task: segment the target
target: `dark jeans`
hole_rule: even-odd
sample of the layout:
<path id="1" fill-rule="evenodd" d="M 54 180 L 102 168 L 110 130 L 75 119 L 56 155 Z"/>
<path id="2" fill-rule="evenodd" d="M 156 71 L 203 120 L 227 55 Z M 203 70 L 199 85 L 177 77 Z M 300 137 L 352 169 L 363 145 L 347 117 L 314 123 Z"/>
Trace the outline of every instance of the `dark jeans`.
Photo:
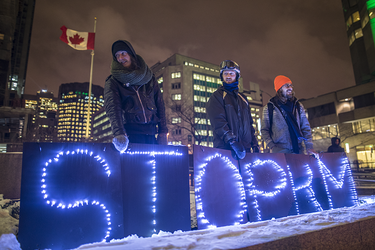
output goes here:
<path id="1" fill-rule="evenodd" d="M 132 143 L 150 144 L 158 144 L 156 140 L 155 135 L 136 134 L 128 134 L 129 142 Z"/>

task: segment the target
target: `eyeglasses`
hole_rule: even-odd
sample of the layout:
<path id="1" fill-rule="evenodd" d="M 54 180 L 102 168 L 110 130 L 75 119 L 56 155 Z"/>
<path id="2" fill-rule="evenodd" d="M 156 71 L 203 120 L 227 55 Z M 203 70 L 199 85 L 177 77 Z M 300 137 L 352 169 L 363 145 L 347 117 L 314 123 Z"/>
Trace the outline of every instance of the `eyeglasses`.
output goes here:
<path id="1" fill-rule="evenodd" d="M 295 87 L 291 84 L 284 84 L 283 86 L 287 88 L 292 88 Z"/>

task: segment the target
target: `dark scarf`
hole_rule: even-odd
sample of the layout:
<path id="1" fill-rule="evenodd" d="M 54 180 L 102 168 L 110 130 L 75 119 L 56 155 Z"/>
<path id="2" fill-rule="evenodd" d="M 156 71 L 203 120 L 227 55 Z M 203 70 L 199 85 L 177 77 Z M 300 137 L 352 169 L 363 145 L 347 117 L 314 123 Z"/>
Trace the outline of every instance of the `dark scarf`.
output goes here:
<path id="1" fill-rule="evenodd" d="M 230 84 L 228 84 L 224 81 L 222 82 L 223 84 L 223 86 L 225 90 L 232 92 L 235 90 L 238 90 L 238 83 L 239 85 L 238 81 L 234 82 Z"/>
<path id="2" fill-rule="evenodd" d="M 151 79 L 153 75 L 152 71 L 150 69 L 144 61 L 142 57 L 138 55 L 137 54 L 137 59 L 141 68 L 134 70 L 127 69 L 118 62 L 114 60 L 112 61 L 111 68 L 111 73 L 114 78 L 120 82 L 124 84 L 128 84 L 130 86 L 140 86 L 149 82 Z"/>
<path id="3" fill-rule="evenodd" d="M 294 153 L 299 154 L 299 141 L 302 137 L 302 135 L 297 122 L 295 115 L 293 114 L 294 106 L 294 100 L 287 100 L 284 104 L 279 98 L 277 101 L 277 105 L 282 113 L 286 121 L 288 126 L 289 134 L 290 134 Z M 300 111 L 296 111 L 297 113 Z"/>

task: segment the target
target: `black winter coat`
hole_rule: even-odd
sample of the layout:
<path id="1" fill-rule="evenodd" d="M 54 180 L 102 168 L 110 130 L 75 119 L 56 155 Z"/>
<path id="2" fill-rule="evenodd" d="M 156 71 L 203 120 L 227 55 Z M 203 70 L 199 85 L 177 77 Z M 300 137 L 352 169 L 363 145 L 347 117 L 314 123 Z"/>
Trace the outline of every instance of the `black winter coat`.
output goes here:
<path id="1" fill-rule="evenodd" d="M 258 146 L 257 140 L 255 136 L 255 131 L 253 126 L 253 122 L 248 101 L 244 95 L 236 91 L 232 92 L 226 91 L 222 85 L 221 87 L 212 94 L 207 104 L 207 113 L 210 120 L 214 139 L 213 143 L 215 148 L 231 149 L 228 143 L 228 141 L 234 138 L 237 141 L 241 142 L 247 151 L 249 152 L 253 146 Z"/>
<path id="2" fill-rule="evenodd" d="M 331 143 L 332 145 L 328 147 L 327 153 L 328 152 L 346 152 L 343 150 L 345 149 L 340 146 L 341 141 L 340 138 L 336 137 L 332 137 L 334 138 L 331 138 Z M 337 146 L 336 142 L 337 138 L 339 140 L 339 144 Z"/>
<path id="3" fill-rule="evenodd" d="M 104 91 L 104 106 L 112 128 L 113 136 L 127 133 L 130 134 L 141 134 L 154 135 L 157 133 L 167 133 L 168 131 L 166 124 L 165 109 L 164 103 L 160 89 L 157 82 L 154 77 L 146 84 L 139 86 L 130 86 L 128 87 L 118 81 L 111 75 L 106 80 Z M 156 131 L 156 125 L 158 125 L 158 131 Z"/>

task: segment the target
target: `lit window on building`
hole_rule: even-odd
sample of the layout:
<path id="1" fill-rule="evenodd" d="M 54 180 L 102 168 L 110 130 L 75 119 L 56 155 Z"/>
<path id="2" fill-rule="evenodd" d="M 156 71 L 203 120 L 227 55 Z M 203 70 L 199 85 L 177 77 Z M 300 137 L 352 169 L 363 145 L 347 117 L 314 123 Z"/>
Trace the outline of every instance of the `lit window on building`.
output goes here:
<path id="1" fill-rule="evenodd" d="M 212 93 L 216 91 L 216 88 L 211 87 L 207 87 L 207 91 L 208 93 Z"/>
<path id="2" fill-rule="evenodd" d="M 360 16 L 358 11 L 356 11 L 356 12 L 352 14 L 353 22 L 354 23 L 360 21 Z"/>
<path id="3" fill-rule="evenodd" d="M 179 117 L 172 117 L 172 122 L 171 120 L 172 124 L 174 124 L 181 123 L 181 118 Z"/>
<path id="4" fill-rule="evenodd" d="M 207 134 L 207 130 L 198 130 L 199 135 L 203 136 L 207 136 L 208 132 Z"/>
<path id="5" fill-rule="evenodd" d="M 355 134 L 371 132 L 375 131 L 375 119 L 373 118 L 374 119 L 370 119 L 354 122 L 352 124 L 353 133 Z"/>
<path id="6" fill-rule="evenodd" d="M 172 94 L 172 100 L 181 100 L 181 94 Z"/>
<path id="7" fill-rule="evenodd" d="M 207 119 L 206 119 L 195 117 L 195 123 L 198 124 L 207 124 Z"/>
<path id="8" fill-rule="evenodd" d="M 361 28 L 357 29 L 355 31 L 355 38 L 357 39 L 361 37 L 363 37 L 363 33 Z"/>
<path id="9" fill-rule="evenodd" d="M 205 81 L 205 76 L 203 75 L 194 73 L 193 75 L 193 79 L 196 80 Z"/>
<path id="10" fill-rule="evenodd" d="M 206 113 L 206 108 L 204 107 L 200 107 L 194 106 L 194 111 L 198 113 Z"/>
<path id="11" fill-rule="evenodd" d="M 324 126 L 312 128 L 312 132 L 313 140 L 317 140 L 339 136 L 339 132 L 337 124 L 334 124 L 330 125 Z"/>
<path id="12" fill-rule="evenodd" d="M 194 90 L 202 91 L 205 92 L 206 90 L 205 86 L 194 84 Z"/>
<path id="13" fill-rule="evenodd" d="M 171 77 L 172 79 L 181 78 L 181 72 L 173 72 L 175 73 L 171 73 Z"/>
<path id="14" fill-rule="evenodd" d="M 202 96 L 200 96 L 194 95 L 194 101 L 206 102 L 206 97 Z"/>

